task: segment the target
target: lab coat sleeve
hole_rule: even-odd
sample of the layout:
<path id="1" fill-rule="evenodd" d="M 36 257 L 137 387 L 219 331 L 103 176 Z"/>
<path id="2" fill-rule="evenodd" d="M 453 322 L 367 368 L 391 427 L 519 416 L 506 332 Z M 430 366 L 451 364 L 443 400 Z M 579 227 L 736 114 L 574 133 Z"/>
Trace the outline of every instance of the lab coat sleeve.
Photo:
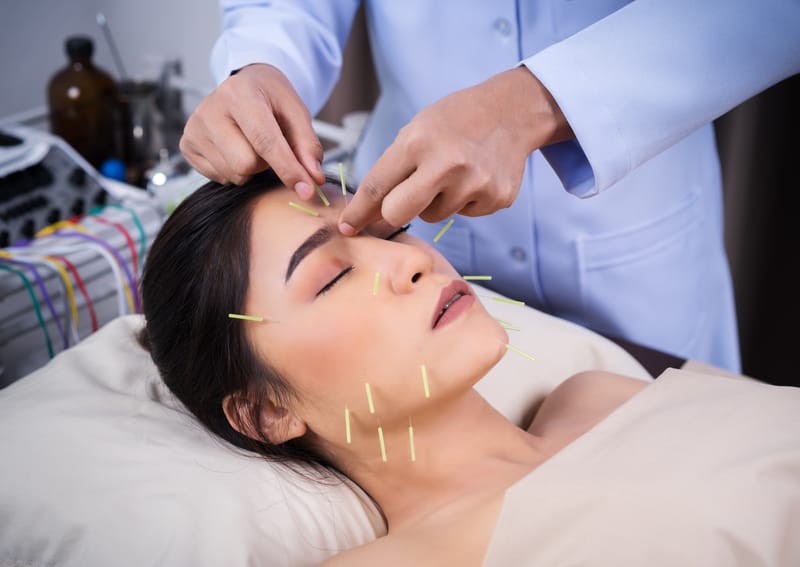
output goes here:
<path id="1" fill-rule="evenodd" d="M 222 31 L 213 48 L 211 58 L 212 73 L 218 85 L 233 72 L 251 63 L 268 63 L 278 68 L 285 74 L 313 116 L 322 108 L 338 78 L 342 63 L 342 50 L 350 30 L 359 0 L 320 1 L 316 0 L 220 0 L 222 15 Z"/>
<path id="2" fill-rule="evenodd" d="M 637 0 L 572 36 L 548 47 L 523 62 L 553 94 L 576 136 L 575 140 L 550 146 L 541 150 L 569 192 L 585 198 L 607 188 L 638 166 L 747 99 L 787 77 L 800 72 L 800 0 Z"/>

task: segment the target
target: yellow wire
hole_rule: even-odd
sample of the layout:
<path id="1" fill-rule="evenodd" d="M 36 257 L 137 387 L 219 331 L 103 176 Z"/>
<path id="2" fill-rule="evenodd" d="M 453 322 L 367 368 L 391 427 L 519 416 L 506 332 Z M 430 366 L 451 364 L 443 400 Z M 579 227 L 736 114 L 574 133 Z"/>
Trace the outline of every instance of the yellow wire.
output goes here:
<path id="1" fill-rule="evenodd" d="M 71 228 L 88 235 L 97 237 L 83 226 L 77 223 L 67 220 L 62 220 L 43 228 L 34 235 L 37 238 L 49 235 L 62 228 Z M 134 314 L 136 310 L 135 305 L 130 287 L 123 277 L 122 281 L 123 291 L 127 301 L 130 312 Z M 115 258 L 113 259 L 119 264 L 118 260 Z"/>
<path id="2" fill-rule="evenodd" d="M 41 258 L 55 266 L 64 282 L 67 292 L 73 321 L 76 329 L 78 328 L 78 310 L 73 286 L 70 278 L 66 270 L 59 260 L 50 256 L 44 256 Z"/>
<path id="3" fill-rule="evenodd" d="M 86 228 L 79 224 L 66 220 L 62 220 L 41 229 L 34 235 L 37 238 L 49 235 L 62 228 L 72 228 L 86 234 L 92 234 Z"/>

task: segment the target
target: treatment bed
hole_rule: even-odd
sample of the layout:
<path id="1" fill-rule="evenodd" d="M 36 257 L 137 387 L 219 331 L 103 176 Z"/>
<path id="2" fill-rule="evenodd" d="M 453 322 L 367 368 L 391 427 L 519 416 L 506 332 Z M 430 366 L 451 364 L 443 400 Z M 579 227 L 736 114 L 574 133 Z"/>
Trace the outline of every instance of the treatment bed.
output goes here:
<path id="1" fill-rule="evenodd" d="M 3 473 L 0 488 L 0 566 L 127 566 L 176 565 L 242 567 L 246 565 L 297 566 L 314 565 L 340 550 L 367 542 L 386 532 L 381 515 L 367 495 L 347 479 L 319 481 L 249 455 L 209 435 L 167 390 L 146 352 L 135 341 L 134 334 L 142 325 L 141 315 L 117 317 L 97 333 L 58 356 L 45 367 L 0 391 L 0 453 Z M 512 322 L 519 331 L 509 331 L 509 343 L 535 356 L 535 362 L 510 352 L 476 388 L 507 417 L 520 425 L 528 423 L 543 397 L 568 376 L 586 369 L 604 369 L 649 381 L 670 366 L 720 374 L 727 373 L 629 345 L 642 362 L 617 343 L 578 326 L 525 307 L 492 301 L 493 292 L 479 288 L 492 315 Z"/>

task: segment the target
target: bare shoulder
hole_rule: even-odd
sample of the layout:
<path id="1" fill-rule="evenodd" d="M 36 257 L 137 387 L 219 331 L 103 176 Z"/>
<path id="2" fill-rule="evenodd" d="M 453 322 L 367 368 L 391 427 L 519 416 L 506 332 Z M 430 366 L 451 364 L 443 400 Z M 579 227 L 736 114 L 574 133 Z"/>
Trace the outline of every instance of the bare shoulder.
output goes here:
<path id="1" fill-rule="evenodd" d="M 374 541 L 348 550 L 329 558 L 319 565 L 322 567 L 358 567 L 362 565 L 374 565 L 376 560 L 378 543 L 385 539 L 385 537 Z"/>
<path id="2" fill-rule="evenodd" d="M 437 556 L 434 550 L 428 549 L 426 538 L 422 537 L 413 538 L 406 534 L 400 535 L 388 535 L 366 544 L 348 550 L 328 559 L 320 565 L 324 567 L 374 567 L 378 565 L 385 567 L 396 567 L 412 565 L 422 567 L 434 567 L 442 564 L 431 560 Z"/>
<path id="3" fill-rule="evenodd" d="M 443 565 L 457 565 L 461 567 L 479 567 L 482 563 L 504 501 L 505 489 L 472 492 L 445 505 L 405 526 L 374 541 L 349 550 L 329 559 L 321 565 L 328 567 L 373 567 L 377 565 L 384 567 L 402 566 L 427 567 L 439 567 Z M 471 535 L 465 539 L 464 534 Z"/>
<path id="4" fill-rule="evenodd" d="M 556 431 L 565 430 L 579 434 L 588 429 L 603 419 L 645 387 L 649 382 L 609 372 L 592 370 L 576 374 L 566 380 L 550 393 L 540 407 L 528 430 L 532 433 L 542 435 Z"/>

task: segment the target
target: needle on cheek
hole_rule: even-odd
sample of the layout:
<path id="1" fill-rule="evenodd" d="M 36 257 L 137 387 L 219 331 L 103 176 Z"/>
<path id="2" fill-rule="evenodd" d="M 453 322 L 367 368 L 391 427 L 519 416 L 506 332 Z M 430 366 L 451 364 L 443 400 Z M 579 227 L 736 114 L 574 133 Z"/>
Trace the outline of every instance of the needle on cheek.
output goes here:
<path id="1" fill-rule="evenodd" d="M 411 461 L 414 462 L 416 461 L 413 426 L 411 422 L 411 417 L 409 417 L 409 428 L 408 426 L 409 437 L 410 453 Z"/>
<path id="2" fill-rule="evenodd" d="M 377 427 L 378 433 L 381 453 L 382 461 L 387 463 L 387 457 L 382 428 L 381 425 Z"/>
<path id="3" fill-rule="evenodd" d="M 371 390 L 369 383 L 365 383 L 365 389 L 368 402 L 369 410 L 371 414 L 375 414 L 375 412 Z"/>
<path id="4" fill-rule="evenodd" d="M 345 420 L 346 436 L 346 440 L 347 444 L 351 444 L 351 433 L 350 416 L 350 412 L 348 406 L 345 406 Z"/>
<path id="5" fill-rule="evenodd" d="M 506 349 L 516 353 L 517 354 L 532 361 L 536 361 L 534 357 L 515 347 L 509 344 L 506 344 Z"/>
<path id="6" fill-rule="evenodd" d="M 502 297 L 496 297 L 492 296 L 478 295 L 481 297 L 487 298 L 497 302 L 506 303 L 518 306 L 525 306 L 525 302 Z"/>

